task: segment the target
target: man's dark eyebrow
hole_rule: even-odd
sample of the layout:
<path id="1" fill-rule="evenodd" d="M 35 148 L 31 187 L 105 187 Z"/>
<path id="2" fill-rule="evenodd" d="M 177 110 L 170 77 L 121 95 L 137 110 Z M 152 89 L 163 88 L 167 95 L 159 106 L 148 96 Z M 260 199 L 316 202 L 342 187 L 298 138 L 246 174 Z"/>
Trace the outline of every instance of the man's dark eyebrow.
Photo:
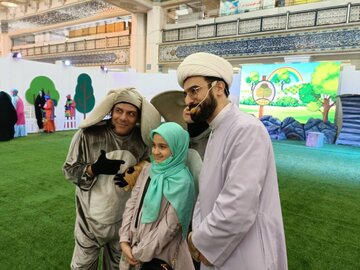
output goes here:
<path id="1" fill-rule="evenodd" d="M 138 112 L 135 108 L 135 110 L 131 109 L 130 110 L 126 110 L 120 107 L 116 106 L 114 106 L 114 110 L 116 107 L 116 109 L 120 109 L 128 112 L 133 112 L 137 113 Z"/>
<path id="2" fill-rule="evenodd" d="M 184 91 L 193 90 L 195 90 L 201 87 L 202 86 L 196 85 L 194 85 L 186 89 L 184 89 Z"/>

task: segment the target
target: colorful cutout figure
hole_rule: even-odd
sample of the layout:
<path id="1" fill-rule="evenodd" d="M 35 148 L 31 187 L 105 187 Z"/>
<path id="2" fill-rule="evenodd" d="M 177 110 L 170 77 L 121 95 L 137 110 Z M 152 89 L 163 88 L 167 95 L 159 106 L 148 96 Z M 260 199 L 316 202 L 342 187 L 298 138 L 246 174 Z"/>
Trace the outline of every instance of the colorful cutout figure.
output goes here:
<path id="1" fill-rule="evenodd" d="M 76 104 L 74 100 L 72 99 L 70 94 L 65 97 L 67 98 L 64 108 L 65 106 L 65 115 L 66 119 L 64 123 L 64 128 L 67 129 L 72 128 L 70 129 L 76 128 L 75 114 L 76 110 Z"/>

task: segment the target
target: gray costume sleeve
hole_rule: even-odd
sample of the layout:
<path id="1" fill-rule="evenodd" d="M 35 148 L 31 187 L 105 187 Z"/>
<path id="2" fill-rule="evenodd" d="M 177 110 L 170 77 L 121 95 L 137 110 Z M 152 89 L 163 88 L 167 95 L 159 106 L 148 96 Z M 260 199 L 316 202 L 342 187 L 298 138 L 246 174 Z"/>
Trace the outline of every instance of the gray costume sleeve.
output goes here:
<path id="1" fill-rule="evenodd" d="M 86 167 L 91 164 L 86 155 L 89 151 L 84 134 L 82 129 L 80 129 L 74 135 L 68 152 L 67 157 L 63 166 L 63 172 L 66 178 L 78 186 L 83 190 L 90 190 L 96 181 L 97 177 L 91 177 L 85 173 Z"/>

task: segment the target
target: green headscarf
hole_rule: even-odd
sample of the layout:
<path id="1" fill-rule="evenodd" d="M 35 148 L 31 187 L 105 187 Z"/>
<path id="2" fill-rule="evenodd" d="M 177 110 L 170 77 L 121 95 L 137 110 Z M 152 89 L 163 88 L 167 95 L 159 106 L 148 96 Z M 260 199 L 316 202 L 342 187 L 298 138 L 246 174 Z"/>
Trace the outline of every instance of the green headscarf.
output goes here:
<path id="1" fill-rule="evenodd" d="M 189 142 L 189 133 L 176 123 L 172 122 L 166 122 L 150 132 L 151 141 L 155 134 L 159 134 L 166 141 L 170 148 L 172 155 L 168 158 L 160 163 L 155 162 L 152 158 L 150 173 L 151 180 L 148 189 L 144 198 L 143 208 L 141 220 L 142 223 L 150 223 L 155 222 L 159 215 L 162 197 L 164 195 L 176 211 L 177 216 L 182 227 L 182 236 L 186 238 L 190 222 L 195 199 L 195 190 L 193 178 L 185 163 L 187 157 Z"/>

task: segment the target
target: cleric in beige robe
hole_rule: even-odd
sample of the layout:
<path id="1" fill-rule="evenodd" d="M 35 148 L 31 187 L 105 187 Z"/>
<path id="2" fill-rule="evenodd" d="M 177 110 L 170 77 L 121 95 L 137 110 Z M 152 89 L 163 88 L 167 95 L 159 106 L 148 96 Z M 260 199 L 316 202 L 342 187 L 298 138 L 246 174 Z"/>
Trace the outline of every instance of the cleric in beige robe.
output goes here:
<path id="1" fill-rule="evenodd" d="M 194 221 L 200 218 L 200 223 L 193 225 L 193 241 L 196 246 L 212 263 L 214 267 L 207 267 L 203 265 L 201 269 L 232 270 L 278 270 L 287 269 L 285 240 L 284 235 L 275 163 L 271 141 L 262 123 L 254 120 L 252 116 L 240 111 L 235 104 L 230 104 L 209 124 L 212 130 L 205 154 L 204 161 L 199 180 L 199 196 L 195 208 L 200 209 L 193 211 L 201 216 L 193 217 Z"/>
<path id="2" fill-rule="evenodd" d="M 199 178 L 199 193 L 193 216 L 193 230 L 188 239 L 192 257 L 201 261 L 201 270 L 287 270 L 287 261 L 285 239 L 279 194 L 275 162 L 271 140 L 263 124 L 255 117 L 241 111 L 236 104 L 231 103 L 228 97 L 233 75 L 232 65 L 226 60 L 216 55 L 205 53 L 195 53 L 184 59 L 177 71 L 178 83 L 184 88 L 185 102 L 194 122 L 206 120 L 209 124 L 211 131 L 206 148 L 202 167 Z"/>

